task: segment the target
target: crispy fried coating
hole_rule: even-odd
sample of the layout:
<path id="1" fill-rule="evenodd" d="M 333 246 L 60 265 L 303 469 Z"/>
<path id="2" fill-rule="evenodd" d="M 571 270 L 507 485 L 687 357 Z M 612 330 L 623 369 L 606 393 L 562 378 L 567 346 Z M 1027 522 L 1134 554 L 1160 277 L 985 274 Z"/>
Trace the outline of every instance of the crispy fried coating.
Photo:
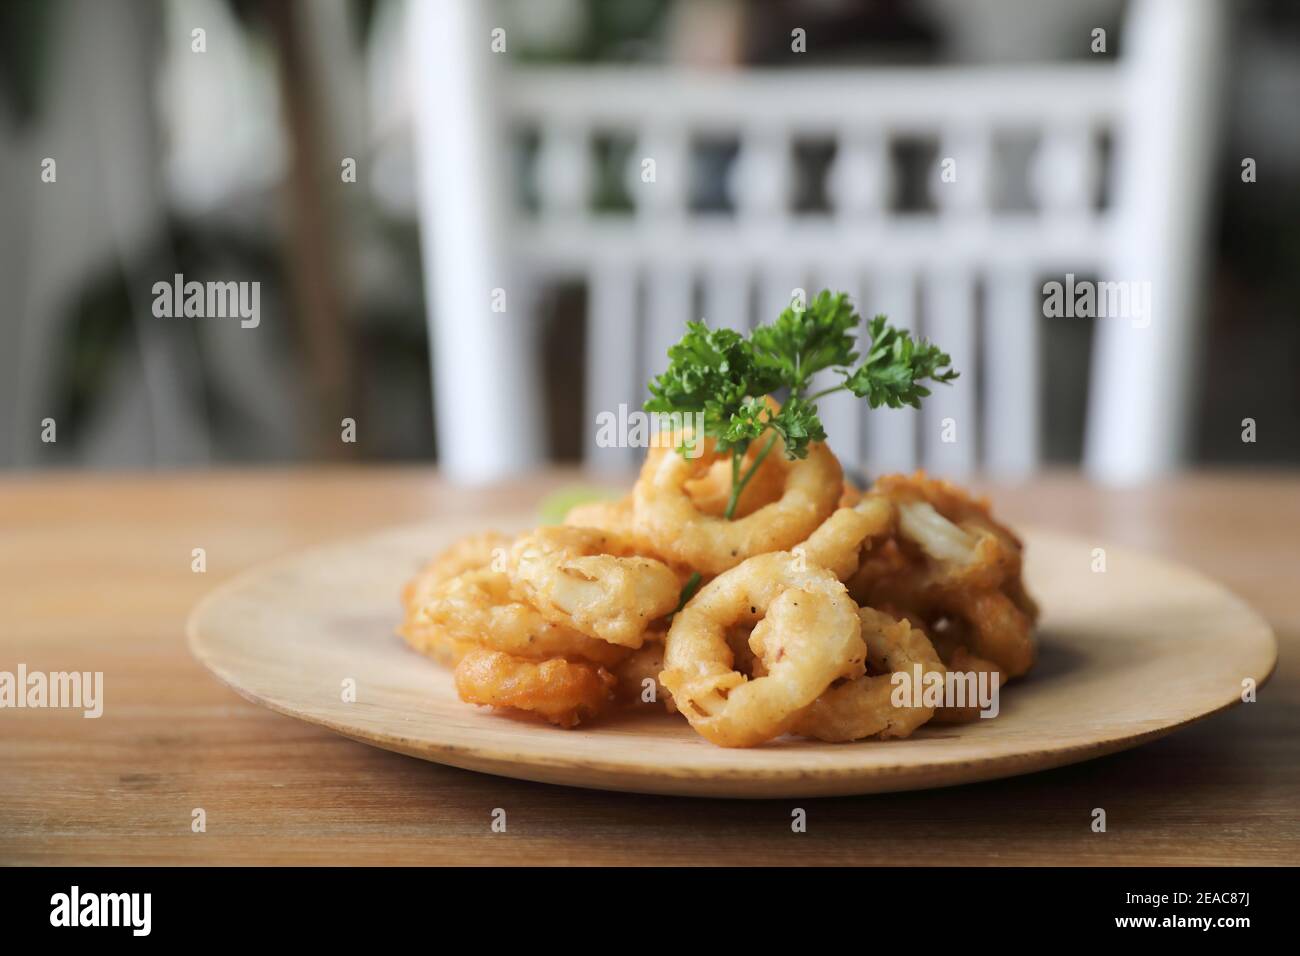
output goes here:
<path id="1" fill-rule="evenodd" d="M 867 651 L 861 640 L 858 614 L 843 585 L 829 571 L 815 566 L 803 568 L 789 551 L 756 556 L 710 581 L 674 618 L 667 639 L 662 683 L 670 689 L 678 708 L 697 731 L 718 746 L 751 747 L 784 733 L 796 714 L 811 703 L 836 679 L 861 675 Z M 738 624 L 753 624 L 748 644 L 763 666 L 763 676 L 751 679 L 736 669 L 727 633 Z"/>
<path id="2" fill-rule="evenodd" d="M 860 498 L 855 506 L 839 508 L 793 551 L 798 555 L 800 547 L 809 562 L 832 571 L 840 581 L 848 581 L 860 568 L 863 549 L 895 532 L 896 525 L 895 510 L 891 501 L 884 496 L 871 494 Z"/>
<path id="3" fill-rule="evenodd" d="M 841 495 L 837 503 L 837 507 L 842 508 L 852 508 L 862 500 L 863 493 L 859 488 L 846 478 L 843 483 Z"/>
<path id="4" fill-rule="evenodd" d="M 617 682 L 616 697 L 627 704 L 661 704 L 670 714 L 676 711 L 670 691 L 658 681 L 663 667 L 666 633 L 666 628 L 660 627 L 649 632 L 643 645 L 632 652 L 613 669 Z M 647 691 L 652 691 L 651 699 L 647 699 Z"/>
<path id="5" fill-rule="evenodd" d="M 913 629 L 910 624 L 870 608 L 860 608 L 861 637 L 867 646 L 868 666 L 875 671 L 831 686 L 794 720 L 791 729 L 794 733 L 830 742 L 848 742 L 868 737 L 891 738 L 905 737 L 932 718 L 936 709 L 921 705 L 919 687 L 912 706 L 895 706 L 893 674 L 899 672 L 914 680 L 914 665 L 920 665 L 922 675 L 945 673 L 945 668 L 933 646 L 922 631 Z"/>
<path id="6" fill-rule="evenodd" d="M 965 674 L 996 674 L 1000 685 L 1005 679 L 1005 673 L 996 664 L 970 653 L 964 645 L 956 644 L 945 654 L 941 652 L 945 666 L 949 672 Z M 964 706 L 941 706 L 936 708 L 931 723 L 938 724 L 956 724 L 969 723 L 979 719 L 982 711 L 977 705 L 969 704 Z"/>
<path id="7" fill-rule="evenodd" d="M 404 618 L 398 631 L 413 647 L 455 668 L 456 691 L 466 702 L 526 712 L 565 728 L 599 715 L 614 705 L 656 704 L 683 715 L 699 734 L 718 746 L 749 747 L 788 733 L 830 742 L 907 736 L 925 723 L 958 724 L 979 718 L 980 708 L 894 704 L 895 675 L 997 674 L 999 682 L 1024 674 L 1035 664 L 1037 606 L 1024 587 L 1022 542 L 991 515 L 987 502 L 923 473 L 883 476 L 865 493 L 844 481 L 838 462 L 824 445 L 811 444 L 807 459 L 787 462 L 779 438 L 741 496 L 733 521 L 721 518 L 730 496 L 731 467 L 706 441 L 703 458 L 683 459 L 664 442 L 651 449 L 632 494 L 620 500 L 587 503 L 571 509 L 563 526 L 539 528 L 514 540 L 493 532 L 464 538 L 421 569 L 402 589 Z M 694 574 L 704 583 L 679 611 L 682 587 Z"/>
<path id="8" fill-rule="evenodd" d="M 564 525 L 602 530 L 628 540 L 635 540 L 635 533 L 632 498 L 629 494 L 620 499 L 584 502 L 569 509 L 563 520 Z"/>
<path id="9" fill-rule="evenodd" d="M 426 619 L 422 613 L 434 592 L 446 581 L 464 572 L 490 566 L 496 555 L 503 557 L 512 539 L 494 530 L 460 539 L 427 564 L 404 585 L 401 594 L 404 615 L 397 631 L 413 648 L 438 660 L 445 665 L 453 667 L 470 645 L 465 639 L 453 637 L 440 627 Z"/>
<path id="10" fill-rule="evenodd" d="M 894 502 L 898 515 L 898 532 L 892 540 L 866 554 L 857 572 L 849 578 L 850 592 L 861 605 L 876 607 L 890 605 L 908 609 L 932 627 L 946 618 L 960 621 L 969 653 L 996 665 L 1007 678 L 1021 676 L 1034 665 L 1037 651 L 1034 630 L 1038 609 L 1025 590 L 1022 579 L 1022 544 L 1011 531 L 992 518 L 986 501 L 974 499 L 951 483 L 931 479 L 921 471 L 912 476 L 893 475 L 882 477 L 872 490 Z"/>
<path id="11" fill-rule="evenodd" d="M 532 713 L 558 726 L 571 727 L 604 711 L 610 704 L 616 682 L 610 671 L 593 663 L 560 659 L 533 661 L 477 647 L 468 651 L 456 666 L 454 677 L 458 694 L 465 702 Z"/>
<path id="12" fill-rule="evenodd" d="M 624 658 L 628 651 L 550 620 L 512 591 L 509 579 L 505 573 L 484 567 L 465 572 L 441 583 L 431 593 L 417 616 L 417 636 L 434 635 L 434 648 L 447 641 L 460 646 L 474 644 L 522 658 L 538 660 L 554 657 L 580 658 L 608 666 Z"/>
<path id="13" fill-rule="evenodd" d="M 649 625 L 677 607 L 682 583 L 672 569 L 660 561 L 637 554 L 634 543 L 615 534 L 597 529 L 562 526 L 540 528 L 518 539 L 510 551 L 508 566 L 512 585 L 546 619 L 606 642 L 633 648 L 640 647 Z"/>
<path id="14" fill-rule="evenodd" d="M 651 448 L 633 492 L 635 528 L 657 551 L 677 564 L 688 566 L 707 577 L 722 573 L 752 556 L 789 548 L 805 540 L 833 512 L 842 490 L 842 470 L 825 443 L 812 443 L 804 459 L 788 460 L 779 436 L 763 464 L 780 470 L 782 477 L 781 497 L 742 518 L 730 520 L 702 512 L 685 488 L 688 481 L 700 477 L 717 460 L 712 441 L 706 442 L 703 454 L 696 460 L 685 459 L 669 448 Z"/>

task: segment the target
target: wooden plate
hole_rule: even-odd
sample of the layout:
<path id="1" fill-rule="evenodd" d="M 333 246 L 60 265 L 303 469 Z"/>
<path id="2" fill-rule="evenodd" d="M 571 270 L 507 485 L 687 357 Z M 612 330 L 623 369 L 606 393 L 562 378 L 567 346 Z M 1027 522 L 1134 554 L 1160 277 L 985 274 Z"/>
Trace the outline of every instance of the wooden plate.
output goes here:
<path id="1" fill-rule="evenodd" d="M 961 726 L 925 728 L 907 740 L 831 745 L 789 738 L 749 750 L 718 749 L 695 734 L 684 721 L 650 704 L 568 731 L 471 707 L 457 700 L 449 672 L 409 649 L 392 631 L 399 618 L 398 590 L 424 559 L 469 529 L 443 526 L 406 528 L 293 557 L 244 574 L 215 591 L 193 612 L 187 629 L 193 654 L 223 681 L 254 702 L 367 743 L 456 767 L 555 784 L 648 793 L 756 798 L 856 794 L 945 786 L 1008 776 L 1077 762 L 1138 745 L 1241 701 L 1244 679 L 1262 684 L 1276 665 L 1276 640 L 1264 619 L 1223 587 L 1184 567 L 1127 550 L 1107 547 L 1105 573 L 1091 571 L 1096 542 L 1039 532 L 1027 533 L 1027 582 L 1043 607 L 1041 662 L 1028 678 L 1003 689 L 1000 716 Z M 344 702 L 342 687 L 355 680 L 356 702 Z"/>

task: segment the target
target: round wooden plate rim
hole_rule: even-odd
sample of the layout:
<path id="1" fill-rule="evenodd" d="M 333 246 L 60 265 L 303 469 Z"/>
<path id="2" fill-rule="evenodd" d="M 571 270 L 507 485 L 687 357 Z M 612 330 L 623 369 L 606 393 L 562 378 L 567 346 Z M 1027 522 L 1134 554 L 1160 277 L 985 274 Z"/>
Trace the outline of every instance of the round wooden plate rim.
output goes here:
<path id="1" fill-rule="evenodd" d="M 928 764 L 810 766 L 655 766 L 652 773 L 633 757 L 614 758 L 569 756 L 507 749 L 480 743 L 469 744 L 419 739 L 388 731 L 363 730 L 242 685 L 205 649 L 200 624 L 209 608 L 267 574 L 414 530 L 411 526 L 401 526 L 348 540 L 301 550 L 251 567 L 217 586 L 196 605 L 186 624 L 187 644 L 197 660 L 241 697 L 281 714 L 300 719 L 352 739 L 416 757 L 489 774 L 600 789 L 687 795 L 749 797 L 849 794 L 962 784 L 1056 767 L 1138 746 L 1242 703 L 1238 694 L 1215 706 L 1162 725 L 1134 732 L 1119 729 L 1084 742 L 1029 749 L 1018 747 L 974 757 L 936 754 Z M 1130 555 L 1213 590 L 1252 617 L 1271 643 L 1268 662 L 1256 682 L 1261 688 L 1272 675 L 1277 663 L 1277 640 L 1265 619 L 1225 586 L 1180 563 L 1132 549 L 1105 546 L 1111 560 Z M 753 795 L 729 789 L 724 785 L 758 781 L 790 785 L 817 783 L 812 789 L 769 791 Z M 558 780 L 546 770 L 593 772 L 611 777 L 598 783 L 574 779 Z M 724 786 L 694 792 L 657 785 L 657 781 L 708 782 Z M 1079 537 L 1026 528 L 1026 536 L 1079 543 Z M 961 778 L 945 782 L 915 782 L 936 771 L 964 771 Z M 834 746 L 890 746 L 889 741 Z M 559 733 L 552 728 L 538 725 L 538 733 Z M 872 785 L 854 788 L 868 776 Z M 896 778 L 899 787 L 890 787 L 890 778 Z M 980 745 L 987 746 L 994 741 L 981 739 Z"/>

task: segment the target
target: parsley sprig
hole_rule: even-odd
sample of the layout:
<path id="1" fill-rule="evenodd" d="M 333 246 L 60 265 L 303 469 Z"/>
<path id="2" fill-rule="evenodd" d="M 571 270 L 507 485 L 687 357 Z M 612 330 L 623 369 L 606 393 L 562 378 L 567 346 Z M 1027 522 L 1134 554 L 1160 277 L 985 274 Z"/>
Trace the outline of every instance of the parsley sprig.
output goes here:
<path id="1" fill-rule="evenodd" d="M 732 518 L 742 492 L 780 436 L 789 459 L 807 457 L 809 445 L 827 438 L 818 414 L 817 400 L 843 390 L 867 401 L 870 408 L 916 406 L 931 392 L 922 382 L 948 384 L 958 377 L 947 354 L 926 340 L 914 340 L 908 331 L 890 325 L 884 315 L 876 315 L 867 326 L 871 344 L 863 357 L 856 350 L 856 331 L 862 320 L 846 294 L 823 290 L 803 309 L 794 301 L 772 323 L 756 328 L 748 338 L 728 329 L 710 329 L 702 322 L 690 322 L 681 340 L 668 349 L 669 367 L 649 383 L 650 397 L 644 410 L 655 413 L 702 414 L 705 436 L 714 439 L 717 452 L 731 455 L 732 485 L 725 517 Z M 841 379 L 838 384 L 807 395 L 814 375 L 829 369 Z M 766 441 L 746 466 L 743 462 L 752 444 L 767 435 Z M 767 396 L 784 393 L 784 402 L 775 411 Z M 679 449 L 685 455 L 689 446 L 683 444 Z"/>

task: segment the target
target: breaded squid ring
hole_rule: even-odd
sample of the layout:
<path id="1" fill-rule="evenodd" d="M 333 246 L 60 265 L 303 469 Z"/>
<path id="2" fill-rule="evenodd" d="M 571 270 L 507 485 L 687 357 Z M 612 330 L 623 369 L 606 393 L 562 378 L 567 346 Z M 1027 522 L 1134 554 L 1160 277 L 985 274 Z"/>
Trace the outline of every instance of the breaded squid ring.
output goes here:
<path id="1" fill-rule="evenodd" d="M 987 499 L 972 497 L 963 489 L 949 482 L 930 478 L 921 470 L 910 476 L 897 474 L 881 476 L 872 491 L 890 497 L 899 509 L 899 523 L 902 534 L 918 544 L 935 562 L 943 564 L 950 583 L 969 587 L 995 587 L 1020 576 L 1023 546 L 1019 538 L 1004 525 L 993 519 Z"/>
<path id="2" fill-rule="evenodd" d="M 718 575 L 755 555 L 790 548 L 807 538 L 832 513 L 842 490 L 842 472 L 837 460 L 824 443 L 811 443 L 805 459 L 788 460 L 778 435 L 763 467 L 774 465 L 784 473 L 782 496 L 743 518 L 728 520 L 701 512 L 686 490 L 686 483 L 715 460 L 711 439 L 701 457 L 690 461 L 669 448 L 651 448 L 633 491 L 635 521 L 638 532 L 661 554 L 674 563 L 688 566 L 705 576 Z"/>
<path id="3" fill-rule="evenodd" d="M 595 529 L 612 534 L 634 549 L 634 554 L 662 561 L 673 569 L 683 583 L 690 577 L 692 570 L 665 560 L 664 556 L 655 550 L 648 541 L 637 533 L 634 520 L 632 495 L 630 493 L 623 498 L 610 501 L 594 501 L 576 505 L 567 512 L 563 520 L 565 526 Z"/>
<path id="4" fill-rule="evenodd" d="M 581 503 L 570 508 L 563 518 L 563 525 L 597 529 L 629 539 L 634 539 L 635 533 L 633 514 L 632 498 L 630 494 L 616 500 L 600 500 Z"/>
<path id="5" fill-rule="evenodd" d="M 932 562 L 929 572 L 929 584 L 950 588 L 985 589 L 998 587 L 1012 574 L 1018 572 L 1018 558 L 995 533 L 980 527 L 964 528 L 952 522 L 927 502 L 901 502 L 897 505 L 899 531 L 904 537 L 918 545 Z"/>
<path id="6" fill-rule="evenodd" d="M 994 663 L 1010 678 L 1021 676 L 1029 671 L 1036 661 L 1037 647 L 1033 634 L 1033 621 L 1005 594 L 999 591 L 976 591 L 942 595 L 939 601 L 944 610 L 963 619 L 969 627 L 969 649 L 973 655 Z"/>
<path id="7" fill-rule="evenodd" d="M 682 584 L 677 574 L 663 562 L 636 554 L 634 542 L 598 529 L 561 526 L 540 528 L 518 539 L 509 554 L 508 567 L 511 581 L 520 594 L 547 619 L 609 643 L 633 648 L 641 646 L 650 623 L 676 609 Z"/>
<path id="8" fill-rule="evenodd" d="M 703 737 L 722 747 L 751 747 L 784 733 L 795 716 L 817 698 L 836 679 L 857 677 L 863 672 L 866 650 L 861 640 L 859 615 L 845 588 L 829 571 L 815 566 L 797 570 L 797 562 L 790 552 L 777 552 L 755 556 L 711 581 L 674 617 L 665 647 L 665 669 L 659 678 L 672 694 L 677 708 Z M 755 624 L 748 644 L 763 666 L 764 675 L 751 680 L 734 668 L 734 655 L 728 644 L 728 632 L 735 624 Z"/>
<path id="9" fill-rule="evenodd" d="M 995 664 L 1008 679 L 1021 676 L 1033 666 L 1037 651 L 1033 628 L 1038 609 L 1023 587 L 1021 543 L 1008 529 L 992 519 L 986 503 L 969 498 L 960 488 L 918 473 L 911 477 L 896 475 L 881 477 L 872 491 L 889 496 L 898 509 L 898 540 L 869 554 L 849 586 L 858 603 L 876 606 L 895 604 L 913 610 L 932 624 L 945 617 L 961 621 L 971 654 Z"/>
<path id="10" fill-rule="evenodd" d="M 1005 680 L 1005 675 L 1001 668 L 992 662 L 971 654 L 964 645 L 954 645 L 949 653 L 939 650 L 948 672 L 963 674 L 996 674 L 999 686 Z M 981 708 L 973 703 L 962 706 L 941 706 L 936 708 L 931 723 L 938 724 L 957 724 L 974 722 L 981 717 Z"/>
<path id="11" fill-rule="evenodd" d="M 964 623 L 952 618 L 942 618 L 935 627 L 928 626 L 915 612 L 902 610 L 892 605 L 882 605 L 876 609 L 894 618 L 907 621 L 913 629 L 926 634 L 948 672 L 963 674 L 996 674 L 999 686 L 1005 683 L 1006 675 L 996 664 L 973 655 L 966 646 L 966 627 Z M 958 724 L 972 722 L 980 718 L 981 708 L 975 705 L 949 707 L 941 704 L 935 708 L 931 724 Z"/>
<path id="12" fill-rule="evenodd" d="M 658 680 L 663 667 L 666 630 L 655 629 L 648 633 L 645 641 L 641 647 L 633 651 L 612 670 L 618 682 L 615 696 L 624 702 L 634 704 L 645 703 L 646 680 L 653 681 L 654 703 L 662 704 L 670 714 L 676 711 L 671 694 Z"/>
<path id="13" fill-rule="evenodd" d="M 914 679 L 916 663 L 920 665 L 923 682 L 930 673 L 943 675 L 945 668 L 933 646 L 922 631 L 915 629 L 905 620 L 898 620 L 872 608 L 860 608 L 861 636 L 867 647 L 868 664 L 878 675 L 869 674 L 832 686 L 796 717 L 790 729 L 793 733 L 829 742 L 847 742 L 875 735 L 883 739 L 905 737 L 932 718 L 936 709 L 919 704 L 924 684 L 913 688 L 914 706 L 894 706 L 894 673 L 901 672 Z"/>
<path id="14" fill-rule="evenodd" d="M 557 658 L 543 661 L 533 661 L 482 648 L 473 648 L 462 657 L 455 670 L 454 677 L 458 695 L 465 702 L 534 713 L 558 726 L 571 727 L 602 712 L 610 703 L 615 685 L 615 678 L 604 668 L 592 663 Z"/>
<path id="15" fill-rule="evenodd" d="M 907 571 L 890 575 L 871 576 L 871 563 L 865 562 L 858 574 L 850 580 L 850 591 L 857 602 L 873 606 L 896 605 L 908 608 L 931 625 L 945 619 L 958 621 L 962 626 L 963 642 L 975 656 L 989 660 L 1002 670 L 1006 679 L 1022 676 L 1032 668 L 1037 655 L 1033 618 L 1018 606 L 1015 600 L 1002 590 L 995 588 L 970 588 L 938 585 L 923 572 Z"/>
<path id="16" fill-rule="evenodd" d="M 423 567 L 403 588 L 401 595 L 405 618 L 396 630 L 414 649 L 433 657 L 448 666 L 454 666 L 470 645 L 464 641 L 454 639 L 422 616 L 422 611 L 437 588 L 446 581 L 466 571 L 490 566 L 498 553 L 503 559 L 512 539 L 498 532 L 485 532 L 460 539 Z"/>
<path id="17" fill-rule="evenodd" d="M 732 487 L 732 466 L 729 458 L 714 460 L 702 476 L 685 481 L 684 488 L 700 513 L 721 518 L 729 504 Z M 742 519 L 762 507 L 780 499 L 784 487 L 785 471 L 769 457 L 761 464 L 741 493 L 731 520 Z M 762 447 L 755 442 L 742 459 L 741 471 L 750 467 Z"/>
<path id="18" fill-rule="evenodd" d="M 846 478 L 843 482 L 841 495 L 837 503 L 839 508 L 851 508 L 860 502 L 863 496 L 863 492 L 859 489 L 850 481 Z"/>
<path id="19" fill-rule="evenodd" d="M 434 640 L 460 645 L 477 644 L 492 650 L 528 659 L 539 660 L 554 657 L 576 657 L 609 666 L 624 658 L 628 651 L 569 628 L 552 622 L 512 592 L 509 579 L 505 573 L 482 567 L 456 576 L 436 587 L 416 617 L 423 627 L 418 636 L 433 635 Z"/>
<path id="20" fill-rule="evenodd" d="M 495 555 L 499 553 L 503 558 L 511 543 L 511 538 L 497 532 L 491 531 L 461 538 L 428 563 L 402 588 L 401 597 L 404 608 L 408 611 L 417 610 L 439 584 L 465 571 L 490 565 Z"/>
<path id="21" fill-rule="evenodd" d="M 852 507 L 841 507 L 816 529 L 808 539 L 793 550 L 797 555 L 801 547 L 808 562 L 831 570 L 839 580 L 846 581 L 856 573 L 860 565 L 862 549 L 871 542 L 885 538 L 895 530 L 895 513 L 893 505 L 886 497 L 868 494 Z"/>

